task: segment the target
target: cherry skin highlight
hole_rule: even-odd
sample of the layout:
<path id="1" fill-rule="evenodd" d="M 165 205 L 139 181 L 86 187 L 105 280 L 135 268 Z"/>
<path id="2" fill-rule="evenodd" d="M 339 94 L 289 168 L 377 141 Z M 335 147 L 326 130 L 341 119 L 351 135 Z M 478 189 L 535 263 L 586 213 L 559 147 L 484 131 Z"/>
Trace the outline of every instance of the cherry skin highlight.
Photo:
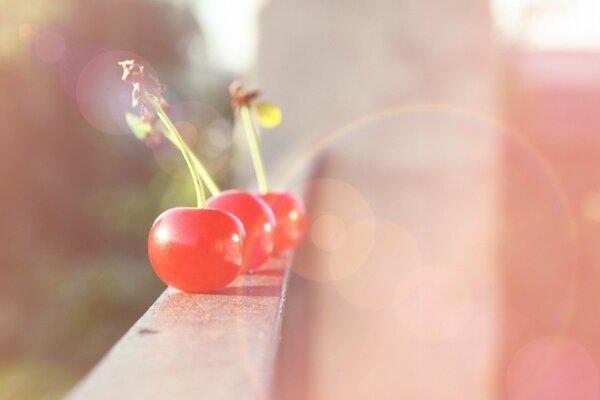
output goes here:
<path id="1" fill-rule="evenodd" d="M 295 247 L 302 241 L 306 229 L 307 221 L 306 209 L 303 200 L 295 194 L 290 192 L 270 192 L 260 196 L 271 209 L 275 215 L 276 223 L 274 232 L 275 254 L 278 254 Z"/>
<path id="2" fill-rule="evenodd" d="M 150 230 L 148 241 L 148 253 L 150 261 L 158 277 L 166 284 L 182 291 L 192 293 L 207 293 L 224 288 L 239 274 L 243 264 L 245 247 L 245 233 L 241 222 L 234 216 L 229 213 L 218 210 L 180 207 L 167 210 L 156 219 Z"/>
<path id="3" fill-rule="evenodd" d="M 244 228 L 246 235 L 246 247 L 244 257 L 245 261 L 241 272 L 252 272 L 259 268 L 270 258 L 273 253 L 274 247 L 273 230 L 275 229 L 276 222 L 272 211 L 258 196 L 251 193 L 237 190 L 229 190 L 223 192 L 216 196 L 209 199 L 207 203 L 208 207 L 229 212 L 237 217 L 241 222 Z"/>

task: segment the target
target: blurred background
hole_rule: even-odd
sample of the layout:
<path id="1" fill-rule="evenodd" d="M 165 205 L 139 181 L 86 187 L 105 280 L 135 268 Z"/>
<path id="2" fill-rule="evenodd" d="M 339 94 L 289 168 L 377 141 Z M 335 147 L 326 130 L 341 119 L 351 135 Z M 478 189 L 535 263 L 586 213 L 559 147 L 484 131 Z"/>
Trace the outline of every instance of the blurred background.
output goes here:
<path id="1" fill-rule="evenodd" d="M 600 4 L 595 0 L 330 0 L 312 1 L 286 0 L 0 0 L 0 114 L 2 141 L 0 151 L 0 399 L 59 399 L 91 368 L 164 289 L 146 260 L 146 236 L 153 219 L 165 208 L 193 203 L 194 193 L 179 155 L 166 144 L 144 144 L 128 133 L 124 117 L 130 102 L 130 89 L 120 81 L 119 60 L 136 57 L 163 80 L 177 125 L 223 187 L 253 187 L 252 172 L 239 135 L 234 135 L 227 86 L 238 77 L 284 109 L 284 124 L 263 137 L 266 162 L 274 184 L 308 190 L 312 225 L 295 263 L 278 376 L 278 396 L 287 399 L 353 398 L 536 399 L 600 399 L 598 324 L 600 240 L 600 73 Z M 317 180 L 301 181 L 302 172 L 316 164 Z M 353 240 L 362 241 L 365 232 L 372 243 L 366 255 Z"/>

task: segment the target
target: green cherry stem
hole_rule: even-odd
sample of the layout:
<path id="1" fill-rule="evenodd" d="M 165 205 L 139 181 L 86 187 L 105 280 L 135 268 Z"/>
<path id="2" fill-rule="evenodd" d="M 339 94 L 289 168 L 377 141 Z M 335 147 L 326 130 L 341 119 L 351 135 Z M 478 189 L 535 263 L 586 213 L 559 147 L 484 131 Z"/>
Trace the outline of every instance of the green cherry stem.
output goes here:
<path id="1" fill-rule="evenodd" d="M 165 126 L 169 133 L 177 143 L 176 142 L 176 147 L 178 147 L 184 158 L 193 180 L 196 194 L 198 208 L 204 208 L 206 205 L 206 200 L 201 179 L 195 165 L 192 160 L 193 155 L 183 140 L 180 134 L 170 119 L 156 100 L 149 96 L 145 96 L 146 100 L 148 100 L 161 121 Z"/>
<path id="2" fill-rule="evenodd" d="M 218 195 L 221 191 L 220 189 L 212 178 L 210 174 L 195 154 L 190 152 L 192 156 L 192 160 L 202 180 L 208 189 L 212 196 Z"/>
<path id="3" fill-rule="evenodd" d="M 247 104 L 240 107 L 240 116 L 244 126 L 255 171 L 260 194 L 266 194 L 268 191 L 268 187 L 264 164 L 260 150 L 258 140 L 256 127 L 249 108 Z"/>
<path id="4" fill-rule="evenodd" d="M 191 160 L 195 167 L 202 180 L 213 197 L 217 195 L 222 191 L 220 189 L 213 179 L 208 171 L 200 160 L 189 148 L 186 143 L 186 148 L 188 153 L 191 157 Z M 166 132 L 163 132 L 165 137 L 169 140 L 178 148 L 183 151 L 180 147 L 179 142 L 170 132 L 168 129 Z"/>

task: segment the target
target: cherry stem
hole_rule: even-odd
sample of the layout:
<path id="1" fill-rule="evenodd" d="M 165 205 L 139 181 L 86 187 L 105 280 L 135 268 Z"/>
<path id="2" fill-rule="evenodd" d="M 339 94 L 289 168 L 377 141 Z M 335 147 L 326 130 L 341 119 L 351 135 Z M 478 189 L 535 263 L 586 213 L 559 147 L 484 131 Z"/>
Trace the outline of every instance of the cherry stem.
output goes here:
<path id="1" fill-rule="evenodd" d="M 207 170 L 202 163 L 194 153 L 191 153 L 192 157 L 192 162 L 194 163 L 197 170 L 202 180 L 208 189 L 212 196 L 218 195 L 221 191 L 220 189 L 212 178 L 210 174 Z"/>
<path id="2" fill-rule="evenodd" d="M 244 126 L 255 171 L 258 184 L 259 192 L 261 194 L 266 194 L 268 191 L 268 187 L 264 164 L 260 150 L 258 140 L 257 130 L 248 105 L 242 105 L 240 108 L 240 116 Z"/>
<path id="3" fill-rule="evenodd" d="M 180 134 L 173 123 L 156 100 L 149 96 L 145 96 L 152 106 L 159 118 L 166 128 L 176 141 L 176 146 L 181 152 L 184 158 L 193 180 L 196 194 L 198 208 L 203 208 L 207 205 L 202 182 L 199 174 L 192 160 L 193 155 L 183 140 Z"/>
<path id="4" fill-rule="evenodd" d="M 195 166 L 196 170 L 212 196 L 218 195 L 221 191 L 220 189 L 213 179 L 208 171 L 198 157 L 191 151 L 186 144 L 187 153 L 191 156 L 191 160 Z M 183 151 L 180 147 L 179 142 L 168 130 L 167 132 L 163 132 L 167 138 L 177 147 L 182 151 Z"/>

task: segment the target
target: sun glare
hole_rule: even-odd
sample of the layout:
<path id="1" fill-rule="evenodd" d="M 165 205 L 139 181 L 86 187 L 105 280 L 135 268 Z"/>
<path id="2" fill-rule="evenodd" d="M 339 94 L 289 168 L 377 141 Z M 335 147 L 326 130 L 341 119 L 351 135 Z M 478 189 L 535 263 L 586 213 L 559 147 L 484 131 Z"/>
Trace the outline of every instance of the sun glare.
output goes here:
<path id="1" fill-rule="evenodd" d="M 495 26 L 501 38 L 507 42 L 516 44 L 520 47 L 545 50 L 593 50 L 600 49 L 600 26 L 597 22 L 600 15 L 600 2 L 596 0 L 492 0 L 491 4 L 493 17 Z"/>

